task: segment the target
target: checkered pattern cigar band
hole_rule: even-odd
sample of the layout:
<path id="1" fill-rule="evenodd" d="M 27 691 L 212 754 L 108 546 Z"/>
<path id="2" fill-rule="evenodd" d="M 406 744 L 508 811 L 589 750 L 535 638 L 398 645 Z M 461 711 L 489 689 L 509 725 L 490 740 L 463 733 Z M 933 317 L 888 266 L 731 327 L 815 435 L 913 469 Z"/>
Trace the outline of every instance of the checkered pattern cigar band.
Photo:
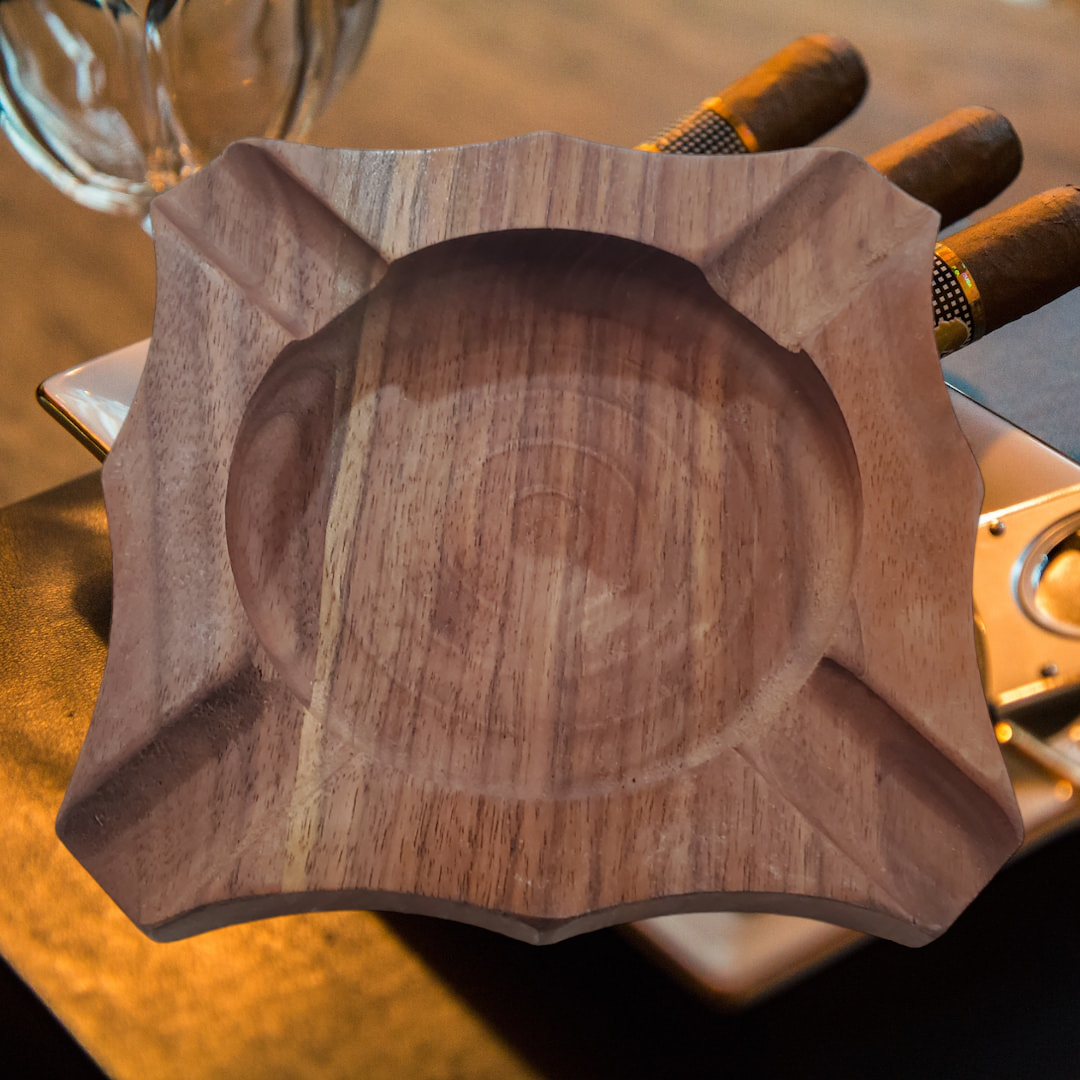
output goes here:
<path id="1" fill-rule="evenodd" d="M 944 356 L 981 337 L 986 325 L 982 297 L 969 269 L 953 250 L 940 241 L 936 246 L 933 273 L 933 302 L 935 318 L 934 331 L 939 353 Z"/>
<path id="2" fill-rule="evenodd" d="M 651 144 L 651 148 L 664 153 L 695 155 L 725 155 L 742 154 L 750 152 L 733 124 L 708 106 L 703 106 L 672 129 L 660 136 Z"/>
<path id="3" fill-rule="evenodd" d="M 960 320 L 967 326 L 969 334 L 975 337 L 975 323 L 971 309 L 964 291 L 955 273 L 939 255 L 935 255 L 932 275 L 933 301 L 935 326 L 947 321 Z"/>

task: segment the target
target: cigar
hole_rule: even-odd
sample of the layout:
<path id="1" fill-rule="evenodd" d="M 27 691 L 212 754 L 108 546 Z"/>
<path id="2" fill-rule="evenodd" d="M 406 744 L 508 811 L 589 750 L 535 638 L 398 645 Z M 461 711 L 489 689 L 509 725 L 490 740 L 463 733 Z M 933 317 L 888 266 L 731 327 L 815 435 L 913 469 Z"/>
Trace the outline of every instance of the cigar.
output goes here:
<path id="1" fill-rule="evenodd" d="M 818 34 L 793 43 L 719 95 L 702 103 L 693 113 L 652 142 L 636 147 L 654 152 L 689 154 L 736 154 L 802 146 L 830 130 L 856 107 L 865 89 L 865 71 L 854 48 L 840 39 Z M 1005 190 L 1018 174 L 1024 160 L 1020 140 L 1008 119 L 993 109 L 972 106 L 959 109 L 866 157 L 869 164 L 902 190 L 939 211 L 942 229 L 971 214 Z M 754 128 L 730 107 L 734 99 L 753 120 Z M 862 71 L 862 83 L 857 82 L 856 71 Z M 753 98 L 751 88 L 762 96 Z"/>
<path id="2" fill-rule="evenodd" d="M 654 140 L 639 145 L 638 149 L 675 154 L 737 154 L 786 149 L 807 145 L 844 120 L 861 102 L 868 84 L 866 68 L 858 51 L 847 40 L 827 34 L 812 34 L 796 40 L 713 97 L 700 104 L 694 111 Z"/>
<path id="3" fill-rule="evenodd" d="M 1040 308 L 1080 285 L 1080 187 L 1064 186 L 1044 192 L 954 234 L 936 246 L 933 274 L 935 333 L 939 351 L 943 357 L 998 328 Z"/>
<path id="4" fill-rule="evenodd" d="M 955 110 L 939 120 L 869 155 L 866 162 L 907 193 L 937 210 L 941 217 L 941 227 L 945 228 L 983 206 L 1007 188 L 1019 173 L 1023 159 L 1021 143 L 1010 122 L 1001 114 L 989 108 L 968 107 Z"/>

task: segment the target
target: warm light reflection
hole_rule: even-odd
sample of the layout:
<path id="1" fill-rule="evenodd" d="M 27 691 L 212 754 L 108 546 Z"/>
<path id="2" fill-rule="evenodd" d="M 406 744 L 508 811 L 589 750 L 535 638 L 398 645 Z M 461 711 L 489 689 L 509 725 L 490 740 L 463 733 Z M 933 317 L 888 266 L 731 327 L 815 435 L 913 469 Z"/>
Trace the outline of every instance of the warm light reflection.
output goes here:
<path id="1" fill-rule="evenodd" d="M 1068 730 L 1068 736 L 1071 741 L 1076 742 L 1080 742 L 1080 721 L 1072 723 Z"/>
<path id="2" fill-rule="evenodd" d="M 1061 802 L 1067 802 L 1072 798 L 1074 791 L 1073 785 L 1067 780 L 1061 779 L 1056 782 L 1053 789 L 1054 797 Z"/>
<path id="3" fill-rule="evenodd" d="M 1004 744 L 1010 741 L 1013 736 L 1013 729 L 1010 723 L 1004 722 L 1000 722 L 995 725 L 995 734 L 999 743 Z"/>

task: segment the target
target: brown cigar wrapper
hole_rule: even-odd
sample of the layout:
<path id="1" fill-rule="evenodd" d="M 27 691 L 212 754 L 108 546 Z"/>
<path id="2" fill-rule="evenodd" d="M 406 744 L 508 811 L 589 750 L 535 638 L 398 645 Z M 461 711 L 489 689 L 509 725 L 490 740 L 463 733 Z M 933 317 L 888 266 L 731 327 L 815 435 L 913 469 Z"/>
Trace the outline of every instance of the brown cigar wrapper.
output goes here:
<path id="1" fill-rule="evenodd" d="M 980 107 L 967 107 L 955 110 L 936 122 L 868 156 L 866 162 L 907 193 L 939 211 L 943 228 L 967 216 L 1000 194 L 1018 176 L 1023 160 L 1021 143 L 1010 122 L 997 111 Z"/>
<path id="2" fill-rule="evenodd" d="M 812 141 L 846 118 L 862 99 L 867 85 L 866 69 L 858 52 L 845 39 L 818 33 L 800 38 L 707 101 L 655 140 L 638 145 L 640 149 L 666 153 L 699 154 L 727 154 L 793 148 Z"/>
<path id="3" fill-rule="evenodd" d="M 721 97 L 728 109 L 752 131 L 761 151 L 788 149 L 805 145 L 820 137 L 847 117 L 861 101 L 868 84 L 866 69 L 857 50 L 844 39 L 829 34 L 812 34 L 804 37 L 781 50 L 767 61 L 723 91 Z"/>
<path id="4" fill-rule="evenodd" d="M 1036 195 L 998 214 L 947 238 L 946 243 L 964 263 L 978 287 L 984 311 L 984 332 L 989 332 L 1032 312 L 1080 285 L 1080 187 L 1064 186 Z"/>

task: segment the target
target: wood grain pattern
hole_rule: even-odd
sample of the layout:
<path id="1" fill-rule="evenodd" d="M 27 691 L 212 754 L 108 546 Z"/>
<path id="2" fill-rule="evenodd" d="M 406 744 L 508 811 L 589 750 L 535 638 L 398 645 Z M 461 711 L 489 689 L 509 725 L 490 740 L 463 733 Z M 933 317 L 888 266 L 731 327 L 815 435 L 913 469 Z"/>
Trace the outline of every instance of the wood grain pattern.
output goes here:
<path id="1" fill-rule="evenodd" d="M 541 134 L 485 146 L 422 152 L 328 151 L 274 143 L 243 144 L 154 205 L 160 291 L 151 353 L 135 405 L 103 471 L 114 558 L 114 617 L 107 668 L 95 716 L 57 824 L 62 839 L 141 928 L 163 940 L 262 914 L 352 906 L 414 910 L 472 921 L 536 942 L 663 911 L 754 908 L 818 916 L 916 945 L 940 934 L 1020 842 L 1019 819 L 982 698 L 971 632 L 970 575 L 981 482 L 949 407 L 935 353 L 926 285 L 937 217 L 845 152 L 814 150 L 743 159 L 675 159 Z"/>

